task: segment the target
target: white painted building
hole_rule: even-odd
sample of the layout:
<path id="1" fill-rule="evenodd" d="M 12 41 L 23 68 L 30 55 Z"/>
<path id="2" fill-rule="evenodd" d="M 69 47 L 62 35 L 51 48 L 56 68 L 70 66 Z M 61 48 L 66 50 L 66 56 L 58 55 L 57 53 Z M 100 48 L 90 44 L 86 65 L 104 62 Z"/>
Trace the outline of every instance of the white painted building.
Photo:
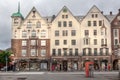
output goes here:
<path id="1" fill-rule="evenodd" d="M 97 64 L 96 65 L 102 66 L 102 62 L 105 62 L 105 66 L 107 66 L 108 62 L 110 63 L 111 47 L 111 26 L 109 21 L 101 12 L 96 6 L 93 6 L 89 11 L 81 22 L 80 28 L 82 29 L 80 29 L 81 35 L 80 39 L 81 43 L 82 43 L 80 48 L 83 50 L 81 52 L 83 56 L 82 58 L 84 62 L 86 60 L 96 61 Z"/>
<path id="2" fill-rule="evenodd" d="M 74 16 L 70 10 L 69 10 L 65 5 L 55 17 L 55 15 L 48 17 L 42 17 L 36 9 L 37 8 L 33 7 L 24 20 L 23 16 L 20 12 L 20 8 L 18 8 L 18 12 L 13 14 L 12 17 L 12 49 L 15 55 L 16 60 L 20 63 L 21 69 L 22 70 L 23 70 L 22 65 L 23 64 L 19 61 L 24 60 L 25 65 L 24 66 L 24 70 L 35 70 L 56 70 L 54 69 L 61 70 L 65 70 L 63 71 L 70 70 L 78 70 L 83 69 L 85 65 L 84 63 L 87 61 L 92 61 L 96 64 L 94 64 L 95 69 L 100 69 L 104 66 L 106 66 L 110 63 L 111 59 L 111 27 L 109 17 L 104 15 L 96 6 L 93 6 L 88 12 L 85 16 Z M 29 66 L 28 62 L 29 63 L 31 64 Z"/>

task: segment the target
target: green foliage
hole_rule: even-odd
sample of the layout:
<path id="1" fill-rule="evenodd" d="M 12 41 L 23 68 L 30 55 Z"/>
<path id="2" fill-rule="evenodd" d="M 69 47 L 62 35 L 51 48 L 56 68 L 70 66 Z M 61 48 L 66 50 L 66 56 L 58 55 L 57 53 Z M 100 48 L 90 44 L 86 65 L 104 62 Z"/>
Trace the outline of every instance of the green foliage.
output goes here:
<path id="1" fill-rule="evenodd" d="M 10 55 L 13 54 L 9 51 L 3 51 L 1 52 L 0 53 L 0 63 L 4 65 L 6 62 L 7 59 L 8 63 L 12 60 L 10 60 Z"/>

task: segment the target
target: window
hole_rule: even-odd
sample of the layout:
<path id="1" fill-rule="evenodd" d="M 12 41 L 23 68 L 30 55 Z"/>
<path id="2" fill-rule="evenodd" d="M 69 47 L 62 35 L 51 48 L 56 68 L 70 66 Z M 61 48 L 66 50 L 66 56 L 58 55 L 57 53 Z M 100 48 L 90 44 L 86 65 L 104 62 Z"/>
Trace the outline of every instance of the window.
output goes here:
<path id="1" fill-rule="evenodd" d="M 46 40 L 41 40 L 41 46 L 46 46 Z"/>
<path id="2" fill-rule="evenodd" d="M 63 21 L 63 27 L 67 27 L 67 22 L 65 21 Z"/>
<path id="3" fill-rule="evenodd" d="M 55 40 L 55 45 L 59 45 L 59 40 Z"/>
<path id="4" fill-rule="evenodd" d="M 41 32 L 41 37 L 45 38 L 44 37 L 46 36 L 46 32 L 47 31 L 43 30 Z"/>
<path id="5" fill-rule="evenodd" d="M 107 47 L 106 49 L 106 55 L 110 54 L 109 53 L 109 49 Z"/>
<path id="6" fill-rule="evenodd" d="M 71 49 L 69 49 L 69 56 L 72 56 L 73 50 Z"/>
<path id="7" fill-rule="evenodd" d="M 31 49 L 31 56 L 36 56 L 36 52 L 35 49 Z"/>
<path id="8" fill-rule="evenodd" d="M 94 36 L 98 35 L 97 34 L 97 30 L 94 30 Z"/>
<path id="9" fill-rule="evenodd" d="M 59 36 L 59 31 L 57 29 L 55 32 L 55 36 Z"/>
<path id="10" fill-rule="evenodd" d="M 76 40 L 72 40 L 72 44 L 71 42 L 72 45 L 76 45 Z"/>
<path id="11" fill-rule="evenodd" d="M 63 30 L 63 36 L 68 36 L 68 31 L 67 30 Z"/>
<path id="12" fill-rule="evenodd" d="M 84 38 L 84 45 L 89 45 L 90 43 L 90 38 Z"/>
<path id="13" fill-rule="evenodd" d="M 91 56 L 92 54 L 92 49 L 90 48 L 88 48 L 88 55 Z"/>
<path id="14" fill-rule="evenodd" d="M 64 56 L 67 56 L 67 49 L 64 49 L 63 52 Z"/>
<path id="15" fill-rule="evenodd" d="M 67 40 L 64 40 L 63 43 L 65 45 L 67 45 Z"/>
<path id="16" fill-rule="evenodd" d="M 86 49 L 84 47 L 83 52 L 83 56 L 87 55 L 86 54 Z"/>
<path id="17" fill-rule="evenodd" d="M 103 48 L 100 48 L 100 55 L 103 55 Z"/>
<path id="18" fill-rule="evenodd" d="M 56 49 L 52 49 L 52 55 L 55 56 L 56 54 Z"/>
<path id="19" fill-rule="evenodd" d="M 36 40 L 31 40 L 31 44 L 32 46 L 36 45 Z"/>
<path id="20" fill-rule="evenodd" d="M 97 48 L 94 48 L 94 56 L 97 56 Z"/>
<path id="21" fill-rule="evenodd" d="M 61 49 L 58 49 L 58 56 L 61 56 Z"/>
<path id="22" fill-rule="evenodd" d="M 22 31 L 22 37 L 25 38 L 27 37 L 27 32 L 26 31 Z"/>
<path id="23" fill-rule="evenodd" d="M 94 45 L 97 45 L 97 39 L 94 39 Z"/>
<path id="24" fill-rule="evenodd" d="M 95 14 L 96 19 L 98 16 L 98 14 Z"/>
<path id="25" fill-rule="evenodd" d="M 104 39 L 101 39 L 101 43 L 103 46 L 104 42 Z"/>
<path id="26" fill-rule="evenodd" d="M 27 41 L 26 40 L 22 40 L 22 46 L 27 46 Z"/>
<path id="27" fill-rule="evenodd" d="M 118 45 L 118 39 L 113 40 L 115 41 L 114 44 L 117 45 Z"/>
<path id="28" fill-rule="evenodd" d="M 34 29 L 31 34 L 31 37 L 36 37 L 36 31 Z"/>
<path id="29" fill-rule="evenodd" d="M 36 27 L 39 28 L 41 27 L 41 22 L 38 21 L 36 24 Z"/>
<path id="30" fill-rule="evenodd" d="M 102 26 L 102 21 L 100 19 L 99 24 L 99 26 Z"/>
<path id="31" fill-rule="evenodd" d="M 95 21 L 93 21 L 93 26 L 97 26 L 97 22 Z"/>
<path id="32" fill-rule="evenodd" d="M 107 39 L 105 39 L 105 44 L 107 44 Z"/>
<path id="33" fill-rule="evenodd" d="M 27 28 L 31 28 L 32 27 L 32 23 L 30 22 L 31 21 L 27 22 Z"/>
<path id="34" fill-rule="evenodd" d="M 89 36 L 89 30 L 85 30 L 84 32 L 85 36 Z"/>
<path id="35" fill-rule="evenodd" d="M 69 21 L 69 27 L 72 27 L 72 21 Z"/>
<path id="36" fill-rule="evenodd" d="M 14 18 L 14 24 L 18 24 L 18 18 Z"/>
<path id="37" fill-rule="evenodd" d="M 66 18 L 68 18 L 68 15 L 66 15 Z"/>
<path id="38" fill-rule="evenodd" d="M 90 15 L 93 17 L 91 18 L 94 18 L 94 14 Z"/>
<path id="39" fill-rule="evenodd" d="M 91 21 L 88 21 L 88 26 L 91 26 Z"/>
<path id="40" fill-rule="evenodd" d="M 46 56 L 46 49 L 41 49 L 41 56 Z"/>
<path id="41" fill-rule="evenodd" d="M 63 14 L 62 16 L 63 20 L 65 16 Z"/>
<path id="42" fill-rule="evenodd" d="M 76 47 L 75 52 L 75 56 L 78 56 L 78 49 Z"/>
<path id="43" fill-rule="evenodd" d="M 89 43 L 89 39 L 86 39 L 86 45 L 90 44 Z"/>
<path id="44" fill-rule="evenodd" d="M 76 30 L 72 30 L 71 32 L 71 36 L 76 36 Z"/>
<path id="45" fill-rule="evenodd" d="M 61 21 L 58 21 L 58 27 L 61 27 Z"/>
<path id="46" fill-rule="evenodd" d="M 26 56 L 27 52 L 25 49 L 22 49 L 22 56 Z"/>
<path id="47" fill-rule="evenodd" d="M 113 33 L 114 37 L 118 37 L 118 29 L 113 29 Z"/>

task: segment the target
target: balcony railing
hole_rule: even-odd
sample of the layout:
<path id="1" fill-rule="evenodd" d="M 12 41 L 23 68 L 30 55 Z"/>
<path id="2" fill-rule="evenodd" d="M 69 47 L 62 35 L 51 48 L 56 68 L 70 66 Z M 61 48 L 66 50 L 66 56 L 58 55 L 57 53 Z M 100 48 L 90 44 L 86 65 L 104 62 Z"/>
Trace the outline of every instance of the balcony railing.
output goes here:
<path id="1" fill-rule="evenodd" d="M 108 45 L 106 44 L 101 44 L 102 47 L 106 47 Z"/>
<path id="2" fill-rule="evenodd" d="M 29 38 L 38 38 L 38 36 L 29 36 Z"/>

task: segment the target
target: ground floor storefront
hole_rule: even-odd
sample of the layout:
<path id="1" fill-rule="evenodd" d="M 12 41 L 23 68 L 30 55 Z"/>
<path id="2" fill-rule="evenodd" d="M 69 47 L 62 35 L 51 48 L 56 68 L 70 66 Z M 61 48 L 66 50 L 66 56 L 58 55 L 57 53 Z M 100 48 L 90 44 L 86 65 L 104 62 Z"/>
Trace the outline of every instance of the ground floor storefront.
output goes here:
<path id="1" fill-rule="evenodd" d="M 16 59 L 15 68 L 18 71 L 72 71 L 85 70 L 85 64 L 87 61 L 91 61 L 94 62 L 94 70 L 110 70 L 112 69 L 112 65 L 111 60 L 109 56 L 107 57 L 99 57 L 93 56 L 95 57 L 82 56 L 84 57 L 51 57 L 47 59 Z M 115 62 L 114 64 L 116 64 Z"/>
<path id="2" fill-rule="evenodd" d="M 43 71 L 41 70 L 45 71 L 49 70 L 49 62 L 48 61 L 50 60 L 46 59 L 20 59 L 16 60 L 16 70 L 19 71 Z"/>

